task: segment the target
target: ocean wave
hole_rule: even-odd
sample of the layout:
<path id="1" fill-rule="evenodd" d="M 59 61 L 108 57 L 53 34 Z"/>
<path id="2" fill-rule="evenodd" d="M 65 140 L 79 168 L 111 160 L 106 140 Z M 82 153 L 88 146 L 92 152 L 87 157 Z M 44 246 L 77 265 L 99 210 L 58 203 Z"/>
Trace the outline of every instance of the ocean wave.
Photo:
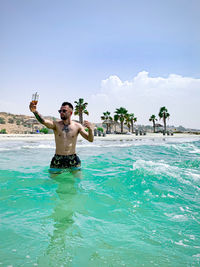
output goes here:
<path id="1" fill-rule="evenodd" d="M 191 257 L 195 257 L 200 258 L 200 254 L 196 254 Z"/>
<path id="2" fill-rule="evenodd" d="M 173 214 L 164 213 L 164 215 L 168 217 L 172 220 L 179 221 L 179 222 L 182 221 L 187 221 L 188 219 L 188 217 L 186 215 L 182 214 L 175 214 L 171 213 Z"/>
<path id="3" fill-rule="evenodd" d="M 182 184 L 187 186 L 197 191 L 198 192 L 200 191 L 200 187 L 197 184 L 200 178 L 200 174 L 198 173 L 192 172 L 192 170 L 187 170 L 174 166 L 172 166 L 166 163 L 149 161 L 141 160 L 139 160 L 134 163 L 133 164 L 133 168 L 130 168 L 130 170 L 135 171 L 141 173 L 142 176 L 144 172 L 144 174 L 147 175 L 152 175 L 157 177 L 157 179 L 162 179 L 162 177 L 167 177 L 167 180 L 172 178 L 177 180 Z M 174 197 L 169 194 L 162 194 L 162 198 L 168 198 L 172 197 L 173 198 Z"/>
<path id="4" fill-rule="evenodd" d="M 142 160 L 140 159 L 133 163 L 133 168 L 131 168 L 131 170 L 144 169 L 151 171 L 158 174 L 163 173 L 168 173 L 172 174 L 178 171 L 179 169 L 178 167 L 174 166 L 172 166 L 164 162 L 159 161 L 161 162 L 148 161 Z"/>
<path id="5" fill-rule="evenodd" d="M 36 145 L 23 145 L 14 147 L 0 147 L 0 152 L 9 151 L 21 150 L 21 149 L 25 150 L 38 149 L 55 149 L 55 145 L 51 144 L 38 144 Z M 85 144 L 77 144 L 77 146 L 75 146 L 79 149 L 84 148 L 101 148 L 124 147 L 129 147 L 133 146 L 133 144 L 129 144 L 125 143 L 121 144 L 106 144 L 108 145 L 102 144 L 90 144 L 83 143 Z"/>
<path id="6" fill-rule="evenodd" d="M 164 146 L 165 148 L 173 150 L 182 153 L 180 152 L 195 153 L 200 153 L 200 149 L 197 146 L 196 147 L 194 143 L 189 143 L 189 142 L 187 143 L 168 143 L 164 144 Z"/>
<path id="7" fill-rule="evenodd" d="M 187 176 L 192 178 L 192 179 L 196 181 L 200 180 L 200 174 L 199 173 L 195 173 L 191 171 L 187 170 L 186 173 Z"/>
<path id="8" fill-rule="evenodd" d="M 184 247 L 188 247 L 188 245 L 183 243 L 183 240 L 181 240 L 177 242 L 173 242 L 177 245 L 179 245 Z"/>
<path id="9" fill-rule="evenodd" d="M 121 144 L 113 144 L 105 145 L 102 147 L 130 147 L 134 145 L 129 143 L 128 143 L 125 143 Z"/>
<path id="10" fill-rule="evenodd" d="M 189 153 L 196 154 L 200 154 L 200 149 L 196 148 L 193 149 L 195 150 L 189 151 Z"/>
<path id="11" fill-rule="evenodd" d="M 77 148 L 92 147 L 106 148 L 113 147 L 130 147 L 134 145 L 129 143 L 113 144 L 115 143 L 111 144 L 97 143 L 99 144 L 79 144 L 78 143 Z"/>
<path id="12" fill-rule="evenodd" d="M 40 144 L 38 145 L 24 145 L 20 148 L 23 149 L 41 149 L 39 148 L 44 149 L 52 149 L 53 148 L 54 150 L 55 146 L 56 145 L 44 144 Z"/>
<path id="13" fill-rule="evenodd" d="M 200 141 L 200 136 L 184 137 L 179 138 L 175 136 L 177 138 L 167 139 L 168 144 L 169 143 L 180 143 L 178 144 L 185 143 L 189 143 L 197 141 Z"/>
<path id="14" fill-rule="evenodd" d="M 54 150 L 55 146 L 49 145 L 44 145 L 40 144 L 42 145 L 25 145 L 13 147 L 4 147 L 0 148 L 0 152 L 9 151 L 13 151 L 20 150 L 25 149 L 23 150 L 30 149 L 51 149 L 53 148 Z"/>
<path id="15" fill-rule="evenodd" d="M 11 148 L 6 147 L 2 147 L 1 149 L 0 147 L 0 152 L 8 151 L 12 151 L 19 150 L 22 148 L 20 147 L 9 147 Z"/>
<path id="16" fill-rule="evenodd" d="M 48 171 L 52 150 L 55 146 L 54 141 L 2 143 L 0 148 L 6 150 L 1 153 L 1 194 L 2 205 L 1 209 L 5 226 L 4 237 L 9 233 L 9 239 L 4 248 L 5 259 L 9 252 L 19 252 L 27 260 L 40 257 L 43 251 L 50 256 L 49 260 L 57 255 L 56 259 L 66 259 L 66 262 L 60 262 L 60 266 L 69 262 L 63 255 L 68 255 L 80 265 L 76 257 L 77 250 L 81 263 L 85 256 L 83 248 L 87 247 L 88 264 L 107 266 L 151 266 L 165 266 L 198 265 L 199 259 L 199 190 L 198 192 L 200 174 L 199 167 L 199 154 L 190 154 L 189 152 L 200 148 L 200 144 L 168 144 L 164 141 L 138 141 L 82 142 L 77 144 L 82 159 L 82 179 L 77 179 L 71 174 L 66 173 L 53 179 L 49 177 Z M 160 242 L 165 245 L 165 256 L 157 257 L 155 247 L 159 249 Z M 42 244 L 38 256 L 24 249 Z M 16 239 L 16 228 L 20 237 L 29 236 L 34 238 L 24 238 L 24 246 L 20 249 L 21 238 Z M 12 229 L 6 222 L 13 218 L 15 223 Z M 15 264 L 20 266 L 21 262 L 16 255 Z M 98 252 L 105 252 L 101 259 Z M 119 254 L 119 261 L 109 260 L 115 259 Z M 185 249 L 189 251 L 190 257 L 185 253 Z M 17 149 L 21 151 L 5 152 Z M 155 251 L 151 256 L 148 251 Z M 31 221 L 34 227 L 29 227 Z M 37 236 L 38 228 L 41 234 Z M 8 261 L 8 265 L 13 263 Z"/>
<path id="17" fill-rule="evenodd" d="M 96 147 L 100 147 L 102 146 L 95 144 L 97 145 L 92 144 L 88 143 L 90 144 L 77 144 L 76 147 L 79 148 L 83 148 Z"/>

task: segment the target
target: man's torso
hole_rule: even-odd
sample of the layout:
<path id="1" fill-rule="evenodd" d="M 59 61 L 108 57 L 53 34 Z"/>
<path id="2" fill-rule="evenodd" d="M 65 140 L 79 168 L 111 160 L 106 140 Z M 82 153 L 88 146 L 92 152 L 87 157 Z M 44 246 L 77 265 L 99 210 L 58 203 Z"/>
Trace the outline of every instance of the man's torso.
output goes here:
<path id="1" fill-rule="evenodd" d="M 60 122 L 55 122 L 56 128 L 54 131 L 56 147 L 56 154 L 61 155 L 71 155 L 76 153 L 76 145 L 77 139 L 80 129 L 80 124 L 73 121 L 68 125 L 65 125 L 63 121 L 58 121 Z"/>

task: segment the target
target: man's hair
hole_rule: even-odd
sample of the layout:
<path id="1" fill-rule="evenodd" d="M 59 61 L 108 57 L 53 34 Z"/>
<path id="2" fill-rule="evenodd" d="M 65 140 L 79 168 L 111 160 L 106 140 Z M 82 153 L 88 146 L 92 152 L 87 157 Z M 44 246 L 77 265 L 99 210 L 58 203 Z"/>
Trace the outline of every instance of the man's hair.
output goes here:
<path id="1" fill-rule="evenodd" d="M 67 104 L 73 111 L 73 105 L 71 103 L 67 102 L 63 102 L 62 105 L 62 106 L 66 106 Z"/>

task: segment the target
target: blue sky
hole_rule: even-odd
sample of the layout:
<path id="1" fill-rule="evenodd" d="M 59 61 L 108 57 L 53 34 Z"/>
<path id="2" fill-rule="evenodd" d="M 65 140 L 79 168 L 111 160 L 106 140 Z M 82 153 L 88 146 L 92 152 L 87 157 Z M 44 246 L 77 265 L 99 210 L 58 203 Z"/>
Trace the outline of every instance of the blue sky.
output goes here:
<path id="1" fill-rule="evenodd" d="M 153 114 L 158 114 L 160 106 L 166 106 L 171 116 L 168 124 L 182 125 L 187 127 L 200 128 L 200 108 L 198 102 L 200 98 L 200 34 L 199 30 L 200 22 L 200 0 L 167 0 L 149 0 L 131 1 L 121 0 L 81 1 L 7 0 L 0 0 L 0 34 L 1 38 L 0 47 L 0 88 L 1 92 L 0 111 L 31 115 L 28 109 L 28 103 L 33 92 L 38 91 L 40 95 L 38 110 L 44 115 L 58 116 L 57 111 L 63 101 L 71 101 L 72 103 L 80 97 L 89 103 L 88 108 L 91 116 L 84 118 L 97 122 L 104 111 L 109 110 L 113 113 L 116 108 L 123 106 L 136 115 L 139 124 L 148 124 L 148 118 Z M 126 83 L 130 83 L 127 90 Z"/>

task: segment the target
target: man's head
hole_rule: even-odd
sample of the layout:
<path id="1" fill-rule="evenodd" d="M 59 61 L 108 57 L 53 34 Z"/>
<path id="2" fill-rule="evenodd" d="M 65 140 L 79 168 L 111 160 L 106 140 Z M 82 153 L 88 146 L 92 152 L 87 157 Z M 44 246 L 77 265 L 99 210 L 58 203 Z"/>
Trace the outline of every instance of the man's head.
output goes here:
<path id="1" fill-rule="evenodd" d="M 61 109 L 59 110 L 60 116 L 62 120 L 65 120 L 70 118 L 73 112 L 73 105 L 71 103 L 67 102 L 63 102 L 61 106 Z"/>

